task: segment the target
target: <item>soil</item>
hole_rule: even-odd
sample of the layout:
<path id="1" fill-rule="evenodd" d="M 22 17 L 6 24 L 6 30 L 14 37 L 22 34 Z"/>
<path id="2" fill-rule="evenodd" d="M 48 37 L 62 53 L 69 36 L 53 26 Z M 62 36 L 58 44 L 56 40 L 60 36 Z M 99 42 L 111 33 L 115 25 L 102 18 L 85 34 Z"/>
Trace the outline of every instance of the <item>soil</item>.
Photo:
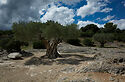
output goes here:
<path id="1" fill-rule="evenodd" d="M 115 60 L 116 61 L 116 58 L 125 58 L 125 48 L 104 48 L 86 47 L 78 47 L 70 45 L 64 44 L 59 47 L 60 54 L 62 55 L 62 58 L 52 59 L 45 59 L 39 58 L 44 55 L 45 55 L 45 50 L 28 50 L 29 53 L 29 51 L 34 55 L 27 57 L 22 57 L 22 60 L 1 60 L 0 63 L 0 82 L 125 82 L 125 74 L 123 73 L 124 74 L 109 73 L 104 71 L 100 72 L 96 71 L 91 71 L 91 69 L 87 70 L 88 71 L 83 71 L 83 68 L 93 68 L 98 68 L 100 65 L 99 66 L 98 62 L 106 61 L 106 65 L 110 65 L 110 67 L 120 66 L 124 67 L 124 62 L 125 61 L 119 62 L 120 59 L 116 62 L 112 62 Z M 94 66 L 92 67 L 92 65 L 95 65 L 95 67 Z M 96 63 L 98 67 L 97 67 L 96 67 Z M 124 73 L 124 68 L 123 71 Z"/>

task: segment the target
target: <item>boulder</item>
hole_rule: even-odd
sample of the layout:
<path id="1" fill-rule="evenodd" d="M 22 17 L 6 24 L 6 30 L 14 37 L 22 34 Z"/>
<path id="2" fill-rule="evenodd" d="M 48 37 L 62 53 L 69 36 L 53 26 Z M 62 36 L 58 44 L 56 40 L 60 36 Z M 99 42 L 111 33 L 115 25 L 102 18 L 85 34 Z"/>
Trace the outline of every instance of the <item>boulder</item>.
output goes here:
<path id="1" fill-rule="evenodd" d="M 22 57 L 23 56 L 19 53 L 10 53 L 8 56 L 8 58 L 13 59 L 18 59 Z"/>

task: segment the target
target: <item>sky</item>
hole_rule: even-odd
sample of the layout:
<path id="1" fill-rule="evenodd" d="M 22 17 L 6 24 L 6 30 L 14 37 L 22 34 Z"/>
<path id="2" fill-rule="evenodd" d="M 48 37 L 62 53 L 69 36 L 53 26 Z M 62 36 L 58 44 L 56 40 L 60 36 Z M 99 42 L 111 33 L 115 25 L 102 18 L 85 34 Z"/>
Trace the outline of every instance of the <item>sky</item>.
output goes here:
<path id="1" fill-rule="evenodd" d="M 0 0 L 0 29 L 10 29 L 13 23 L 15 22 L 24 21 L 28 22 L 29 21 L 42 22 L 44 23 L 48 21 L 48 20 L 52 20 L 56 22 L 58 22 L 63 25 L 66 25 L 74 23 L 78 25 L 80 27 L 78 28 L 86 26 L 88 24 L 95 24 L 99 27 L 104 27 L 104 24 L 108 22 L 113 22 L 113 23 L 118 25 L 118 28 L 123 29 L 125 29 L 125 0 Z"/>

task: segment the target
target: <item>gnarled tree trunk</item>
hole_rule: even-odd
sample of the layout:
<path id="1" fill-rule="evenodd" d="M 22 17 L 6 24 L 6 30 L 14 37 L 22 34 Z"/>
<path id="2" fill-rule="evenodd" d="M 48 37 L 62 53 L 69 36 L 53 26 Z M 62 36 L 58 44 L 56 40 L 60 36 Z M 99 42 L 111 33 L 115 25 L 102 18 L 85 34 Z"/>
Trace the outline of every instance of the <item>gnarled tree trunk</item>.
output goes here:
<path id="1" fill-rule="evenodd" d="M 58 53 L 57 48 L 57 47 L 60 42 L 60 40 L 50 40 L 52 41 L 48 42 L 46 54 L 47 57 L 53 59 L 59 57 L 60 57 L 62 56 Z"/>

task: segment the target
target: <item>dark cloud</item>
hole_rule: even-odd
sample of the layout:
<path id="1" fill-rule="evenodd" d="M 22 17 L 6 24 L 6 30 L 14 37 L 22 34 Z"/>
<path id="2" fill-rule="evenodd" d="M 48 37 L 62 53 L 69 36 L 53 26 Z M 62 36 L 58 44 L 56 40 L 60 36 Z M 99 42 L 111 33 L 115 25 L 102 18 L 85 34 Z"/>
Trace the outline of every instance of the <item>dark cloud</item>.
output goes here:
<path id="1" fill-rule="evenodd" d="M 29 20 L 39 21 L 40 18 L 39 9 L 52 1 L 48 0 L 8 0 L 6 4 L 0 4 L 0 28 L 4 28 L 9 27 L 10 29 L 10 25 L 14 22 L 21 21 L 31 21 Z"/>

